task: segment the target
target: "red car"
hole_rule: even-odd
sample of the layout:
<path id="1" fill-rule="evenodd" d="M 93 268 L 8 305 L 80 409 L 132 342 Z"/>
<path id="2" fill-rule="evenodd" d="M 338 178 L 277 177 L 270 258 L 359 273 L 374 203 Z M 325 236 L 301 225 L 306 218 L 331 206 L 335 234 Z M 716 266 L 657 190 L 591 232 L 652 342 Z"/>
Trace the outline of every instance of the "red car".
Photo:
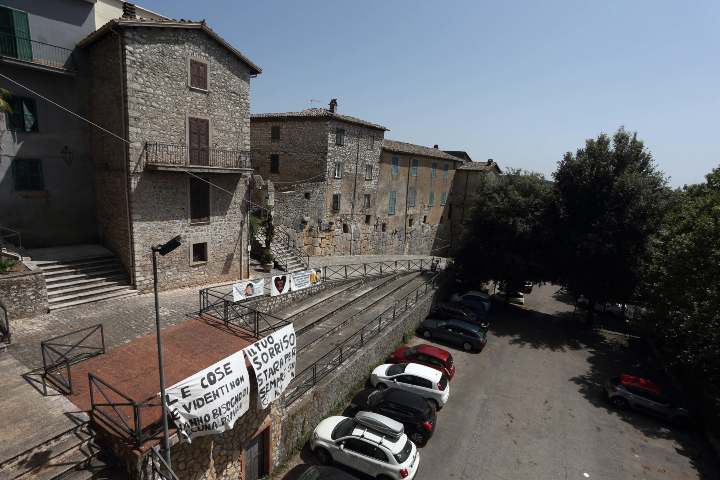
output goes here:
<path id="1" fill-rule="evenodd" d="M 427 344 L 421 344 L 419 345 L 410 347 L 406 346 L 399 347 L 390 358 L 390 363 L 416 363 L 428 366 L 445 374 L 450 381 L 454 377 L 455 371 L 452 355 L 446 350 Z"/>

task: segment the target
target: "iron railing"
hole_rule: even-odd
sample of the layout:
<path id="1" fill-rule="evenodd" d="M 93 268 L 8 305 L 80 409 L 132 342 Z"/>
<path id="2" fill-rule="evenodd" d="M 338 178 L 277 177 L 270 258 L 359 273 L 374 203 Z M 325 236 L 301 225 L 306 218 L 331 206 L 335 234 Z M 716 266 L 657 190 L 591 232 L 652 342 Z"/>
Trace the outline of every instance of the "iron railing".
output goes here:
<path id="1" fill-rule="evenodd" d="M 299 259 L 303 264 L 303 268 L 309 268 L 310 264 L 310 257 L 301 249 L 297 247 L 296 241 L 292 239 L 290 235 L 279 225 L 275 227 L 275 237 L 273 243 L 279 242 L 284 248 Z M 286 257 L 282 262 L 276 256 L 275 261 L 284 268 L 287 273 L 289 270 L 289 258 Z M 274 256 L 279 248 L 273 248 L 272 244 L 271 246 Z M 278 232 L 282 237 L 278 241 L 277 236 Z"/>
<path id="2" fill-rule="evenodd" d="M 146 464 L 148 468 L 150 477 L 149 480 L 179 480 L 179 478 L 172 469 L 166 462 L 162 456 L 156 449 L 156 448 L 151 448 L 148 454 L 145 458 Z"/>
<path id="3" fill-rule="evenodd" d="M 146 143 L 144 149 L 146 165 L 164 167 L 191 167 L 200 166 L 235 169 L 251 169 L 249 152 L 211 147 L 198 147 L 181 144 L 157 143 Z"/>
<path id="4" fill-rule="evenodd" d="M 11 58 L 44 66 L 54 68 L 70 71 L 74 71 L 77 69 L 73 54 L 73 50 L 6 33 L 0 33 L 0 56 Z"/>
<path id="5" fill-rule="evenodd" d="M 6 308 L 0 302 L 0 344 L 4 344 L 7 345 L 11 343 L 11 337 L 10 324 Z"/>
<path id="6" fill-rule="evenodd" d="M 41 351 L 43 363 L 43 380 L 47 380 L 62 391 L 72 394 L 73 388 L 71 370 L 71 365 L 91 357 L 105 353 L 105 343 L 102 323 L 45 340 L 41 342 Z"/>
<path id="7" fill-rule="evenodd" d="M 0 248 L 4 245 L 13 245 L 18 248 L 22 249 L 22 238 L 20 232 L 9 228 L 0 226 Z"/>
<path id="8" fill-rule="evenodd" d="M 416 305 L 419 300 L 427 295 L 429 289 L 435 288 L 437 274 L 405 296 L 397 301 L 375 318 L 367 323 L 338 345 L 296 375 L 284 396 L 286 406 L 292 403 L 336 369 L 368 342 L 374 339 L 384 330 L 395 323 L 397 316 Z"/>
<path id="9" fill-rule="evenodd" d="M 155 395 L 139 402 L 134 400 L 93 373 L 88 373 L 89 390 L 91 403 L 90 414 L 94 421 L 103 423 L 118 434 L 130 440 L 136 447 L 140 447 L 146 441 L 157 437 L 162 430 L 161 426 L 160 417 L 154 421 L 149 421 L 142 415 L 150 409 L 157 410 L 156 414 L 161 415 L 162 406 L 159 397 Z M 153 418 L 158 416 L 153 414 Z"/>

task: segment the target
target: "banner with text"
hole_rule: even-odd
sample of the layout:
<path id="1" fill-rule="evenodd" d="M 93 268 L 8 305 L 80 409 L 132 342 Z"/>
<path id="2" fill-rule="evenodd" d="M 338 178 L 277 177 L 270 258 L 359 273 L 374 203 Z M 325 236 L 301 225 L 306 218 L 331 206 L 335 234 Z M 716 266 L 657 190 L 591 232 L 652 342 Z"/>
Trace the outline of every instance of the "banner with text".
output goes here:
<path id="1" fill-rule="evenodd" d="M 291 289 L 294 291 L 301 290 L 321 283 L 322 273 L 320 269 L 312 269 L 303 271 L 295 272 L 291 274 Z"/>
<path id="2" fill-rule="evenodd" d="M 236 302 L 249 298 L 262 295 L 264 294 L 264 279 L 257 279 L 255 280 L 247 280 L 234 284 L 232 289 L 233 295 L 233 301 Z"/>
<path id="3" fill-rule="evenodd" d="M 295 375 L 296 353 L 296 339 L 293 325 L 290 324 L 261 339 L 243 350 L 247 356 L 256 376 L 260 403 L 262 408 L 266 408 L 271 402 L 280 397 Z"/>
<path id="4" fill-rule="evenodd" d="M 271 280 L 271 296 L 276 296 L 290 292 L 290 278 L 288 274 L 273 276 Z"/>
<path id="5" fill-rule="evenodd" d="M 205 435 L 221 433 L 232 429 L 236 420 L 249 410 L 250 385 L 249 377 L 243 352 L 239 351 L 166 389 L 166 402 L 169 413 L 178 429 L 180 436 L 188 442 L 193 438 Z"/>

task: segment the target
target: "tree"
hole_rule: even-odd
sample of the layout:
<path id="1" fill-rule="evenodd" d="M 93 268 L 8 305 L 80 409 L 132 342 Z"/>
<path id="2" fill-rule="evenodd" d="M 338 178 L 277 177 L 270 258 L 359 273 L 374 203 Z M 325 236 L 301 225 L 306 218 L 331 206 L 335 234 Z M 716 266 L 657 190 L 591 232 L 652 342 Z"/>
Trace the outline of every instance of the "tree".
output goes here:
<path id="1" fill-rule="evenodd" d="M 578 149 L 575 154 L 568 152 L 560 162 L 554 176 L 557 199 L 557 261 L 561 282 L 573 293 L 582 294 L 589 299 L 591 313 L 596 302 L 609 302 L 628 303 L 635 293 L 639 281 L 641 265 L 646 258 L 649 238 L 657 231 L 662 221 L 670 193 L 664 175 L 656 169 L 650 153 L 635 133 L 631 134 L 620 127 L 611 140 L 605 133 L 587 141 L 584 148 Z"/>
<path id="2" fill-rule="evenodd" d="M 685 380 L 698 386 L 714 403 L 709 409 L 716 412 L 720 405 L 720 299 L 720 167 L 706 176 L 706 183 L 691 186 L 679 191 L 663 225 L 651 245 L 650 258 L 643 275 L 642 296 L 645 309 L 644 323 L 666 358 L 679 372 Z M 718 414 L 714 413 L 715 421 L 718 422 Z"/>
<path id="3" fill-rule="evenodd" d="M 12 113 L 12 109 L 8 101 L 8 99 L 10 95 L 9 91 L 8 91 L 4 89 L 0 89 L 0 112 Z"/>
<path id="4" fill-rule="evenodd" d="M 473 206 L 470 223 L 466 228 L 456 257 L 457 273 L 461 280 L 470 285 L 476 285 L 489 280 L 507 281 L 508 289 L 514 288 L 526 281 L 543 281 L 548 279 L 547 255 L 549 244 L 550 220 L 549 215 L 552 211 L 552 187 L 541 175 L 511 169 L 505 176 L 485 176 L 478 187 L 477 201 Z"/>

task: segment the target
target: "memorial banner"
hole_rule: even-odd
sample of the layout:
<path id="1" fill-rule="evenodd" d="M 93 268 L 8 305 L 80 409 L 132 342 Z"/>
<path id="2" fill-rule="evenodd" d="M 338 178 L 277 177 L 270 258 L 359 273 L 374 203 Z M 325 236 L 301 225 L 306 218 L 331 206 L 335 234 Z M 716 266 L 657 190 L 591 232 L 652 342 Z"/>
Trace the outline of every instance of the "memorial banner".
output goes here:
<path id="1" fill-rule="evenodd" d="M 291 290 L 294 291 L 301 290 L 321 283 L 322 275 L 321 269 L 312 269 L 303 271 L 295 272 L 291 274 Z"/>
<path id="2" fill-rule="evenodd" d="M 271 280 L 271 296 L 276 296 L 290 292 L 290 278 L 288 274 L 281 275 L 273 276 Z"/>
<path id="3" fill-rule="evenodd" d="M 243 352 L 239 351 L 166 389 L 166 403 L 169 413 L 178 429 L 179 435 L 188 442 L 193 438 L 205 435 L 221 433 L 232 429 L 236 420 L 249 410 L 250 385 L 248 373 Z"/>
<path id="4" fill-rule="evenodd" d="M 290 324 L 261 339 L 243 350 L 247 357 L 254 371 L 257 380 L 259 401 L 262 408 L 267 408 L 271 402 L 280 397 L 295 375 L 296 355 L 296 339 L 293 325 Z"/>
<path id="5" fill-rule="evenodd" d="M 255 280 L 247 280 L 234 284 L 232 288 L 233 296 L 233 301 L 236 302 L 249 298 L 262 295 L 264 294 L 264 279 L 257 279 Z"/>

